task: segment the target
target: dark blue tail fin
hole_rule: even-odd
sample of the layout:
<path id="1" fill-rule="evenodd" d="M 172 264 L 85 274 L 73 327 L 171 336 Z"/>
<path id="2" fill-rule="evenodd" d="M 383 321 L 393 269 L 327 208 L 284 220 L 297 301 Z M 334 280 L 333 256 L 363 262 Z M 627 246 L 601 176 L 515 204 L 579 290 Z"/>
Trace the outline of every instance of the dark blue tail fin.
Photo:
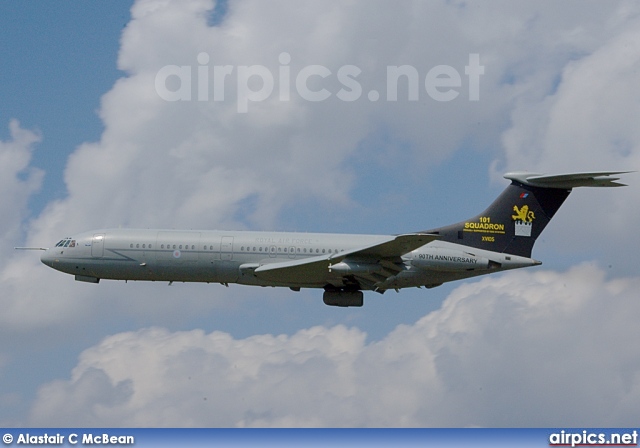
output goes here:
<path id="1" fill-rule="evenodd" d="M 571 192 L 572 188 L 582 186 L 592 186 L 607 187 L 624 185 L 614 182 L 617 178 L 607 177 L 624 172 L 601 172 L 599 173 L 580 173 L 557 175 L 543 175 L 527 173 L 509 173 L 504 176 L 513 181 L 494 202 L 482 213 L 468 220 L 455 224 L 427 231 L 440 235 L 440 240 L 477 248 L 516 255 L 530 258 L 534 243 Z"/>

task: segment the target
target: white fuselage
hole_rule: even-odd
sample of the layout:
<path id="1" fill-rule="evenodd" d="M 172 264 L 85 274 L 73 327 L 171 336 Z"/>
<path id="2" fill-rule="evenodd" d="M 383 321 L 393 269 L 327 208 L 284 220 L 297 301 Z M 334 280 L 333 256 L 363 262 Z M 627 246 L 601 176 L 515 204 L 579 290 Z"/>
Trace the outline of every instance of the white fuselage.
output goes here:
<path id="1" fill-rule="evenodd" d="M 104 229 L 81 234 L 66 239 L 42 253 L 42 262 L 53 268 L 76 276 L 77 280 L 97 283 L 99 279 L 223 283 L 300 288 L 344 287 L 348 285 L 350 274 L 355 273 L 364 278 L 372 278 L 371 285 L 361 282 L 358 289 L 372 289 L 377 270 L 392 268 L 394 275 L 388 277 L 374 289 L 396 289 L 407 287 L 436 286 L 445 282 L 503 270 L 536 265 L 540 263 L 528 258 L 483 250 L 441 241 L 433 241 L 394 260 L 392 266 L 378 266 L 375 260 L 352 257 L 332 266 L 329 261 L 325 270 L 273 280 L 254 272 L 256 268 L 269 264 L 334 255 L 387 240 L 388 235 L 365 235 L 236 231 L 194 231 L 127 229 Z"/>

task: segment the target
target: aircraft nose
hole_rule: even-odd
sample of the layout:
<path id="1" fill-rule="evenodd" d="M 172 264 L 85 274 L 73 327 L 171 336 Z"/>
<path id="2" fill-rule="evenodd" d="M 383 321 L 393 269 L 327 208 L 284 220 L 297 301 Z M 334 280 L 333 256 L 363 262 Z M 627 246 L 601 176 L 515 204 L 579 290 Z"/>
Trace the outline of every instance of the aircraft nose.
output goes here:
<path id="1" fill-rule="evenodd" d="M 54 259 L 54 257 L 49 248 L 42 253 L 41 258 L 41 262 L 46 265 L 50 267 L 53 267 Z"/>

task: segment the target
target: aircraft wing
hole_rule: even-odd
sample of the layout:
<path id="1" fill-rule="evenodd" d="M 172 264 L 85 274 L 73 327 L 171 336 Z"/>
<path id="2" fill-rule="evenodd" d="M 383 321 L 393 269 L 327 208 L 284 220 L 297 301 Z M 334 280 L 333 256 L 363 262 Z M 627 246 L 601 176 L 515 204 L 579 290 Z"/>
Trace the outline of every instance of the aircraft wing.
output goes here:
<path id="1" fill-rule="evenodd" d="M 263 279 L 275 282 L 289 282 L 293 279 L 312 279 L 323 278 L 329 270 L 330 265 L 340 262 L 347 258 L 370 261 L 375 262 L 398 258 L 438 238 L 439 235 L 418 233 L 416 234 L 409 234 L 390 236 L 385 240 L 376 244 L 334 254 L 330 254 L 291 261 L 269 263 L 256 268 L 255 275 Z"/>
<path id="2" fill-rule="evenodd" d="M 343 261 L 346 257 L 371 258 L 381 259 L 386 258 L 400 257 L 440 237 L 434 234 L 420 233 L 413 233 L 407 234 L 392 236 L 386 241 L 370 246 L 336 254 L 331 257 L 331 261 L 336 262 Z"/>

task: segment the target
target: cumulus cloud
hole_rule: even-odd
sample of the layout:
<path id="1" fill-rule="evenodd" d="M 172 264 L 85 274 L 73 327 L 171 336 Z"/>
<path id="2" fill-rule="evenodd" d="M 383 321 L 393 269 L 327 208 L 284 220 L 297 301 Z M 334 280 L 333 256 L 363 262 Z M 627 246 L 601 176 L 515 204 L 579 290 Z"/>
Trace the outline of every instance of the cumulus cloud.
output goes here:
<path id="1" fill-rule="evenodd" d="M 4 255 L 0 260 L 0 297 L 2 301 L 3 311 L 0 320 L 3 324 L 2 334 L 9 328 L 16 329 L 26 322 L 33 323 L 51 319 L 54 307 L 44 306 L 35 313 L 30 299 L 38 297 L 41 293 L 40 285 L 29 281 L 27 277 L 34 267 L 39 253 L 14 251 L 13 247 L 20 246 L 25 237 L 25 222 L 28 218 L 28 202 L 32 194 L 39 190 L 44 175 L 43 171 L 30 165 L 35 144 L 41 141 L 41 137 L 37 132 L 22 128 L 17 120 L 13 120 L 9 123 L 10 141 L 0 141 L 0 202 L 0 208 L 5 211 L 0 218 L 0 250 Z M 32 247 L 42 247 L 47 245 L 34 243 Z"/>
<path id="2" fill-rule="evenodd" d="M 207 19 L 214 7 L 214 1 L 180 2 L 145 0 L 134 4 L 132 18 L 123 33 L 118 65 L 126 73 L 103 98 L 100 114 L 106 127 L 100 141 L 80 146 L 70 158 L 65 175 L 69 196 L 40 218 L 48 222 L 61 213 L 79 230 L 106 225 L 168 225 L 196 227 L 273 226 L 283 205 L 311 199 L 346 205 L 357 170 L 346 162 L 352 155 L 369 158 L 368 149 L 358 146 L 372 136 L 386 135 L 405 144 L 408 154 L 398 154 L 418 167 L 441 161 L 469 141 L 482 149 L 495 144 L 514 95 L 529 88 L 545 89 L 563 67 L 573 51 L 586 51 L 582 38 L 569 39 L 563 27 L 576 22 L 591 31 L 596 22 L 573 12 L 568 25 L 533 8 L 501 11 L 494 5 L 472 14 L 463 7 L 409 3 L 399 7 L 387 1 L 319 4 L 307 2 L 265 4 L 254 0 L 233 1 L 221 26 L 208 26 Z M 275 89 L 267 100 L 248 103 L 248 114 L 238 114 L 242 68 L 261 66 L 274 77 Z M 463 77 L 455 101 L 438 102 L 426 94 L 425 77 L 431 68 L 448 64 Z M 186 67 L 190 72 L 189 101 L 164 101 L 157 92 L 156 75 L 166 66 Z M 386 101 L 388 66 L 412 66 L 418 75 L 419 101 L 408 101 L 408 81 L 400 80 L 397 101 Z M 333 95 L 325 102 L 304 101 L 295 86 L 298 73 L 309 66 L 324 66 L 330 73 L 325 80 L 316 75 L 309 81 L 311 90 L 325 88 Z M 339 101 L 336 93 L 345 86 L 336 80 L 341 67 L 354 66 L 362 72 L 357 78 L 363 93 L 357 101 Z M 465 72 L 471 53 L 478 54 L 485 69 L 481 79 L 480 102 L 469 101 L 468 82 Z M 480 39 L 476 21 L 496 21 L 496 14 L 512 25 Z M 231 71 L 225 80 L 224 101 L 215 101 L 216 67 L 229 67 Z M 202 79 L 208 85 L 209 101 L 200 101 Z M 287 88 L 280 83 L 283 66 L 291 73 Z M 368 101 L 369 90 L 379 91 L 383 101 Z M 381 33 L 383 29 L 402 30 L 391 37 Z M 537 67 L 530 77 L 520 67 Z M 289 54 L 290 63 L 281 63 L 281 53 Z M 237 219 L 240 206 L 247 220 Z M 526 34 L 528 43 L 513 39 Z M 502 82 L 505 76 L 512 76 L 511 83 Z M 284 91 L 291 97 L 286 101 L 281 100 Z M 197 56 L 207 54 L 203 65 Z M 563 45 L 556 49 L 559 35 Z"/>
<path id="3" fill-rule="evenodd" d="M 636 124 L 640 114 L 637 73 L 640 66 L 639 23 L 637 5 L 623 2 L 611 10 L 597 32 L 601 40 L 583 39 L 585 26 L 567 30 L 572 42 L 582 41 L 585 46 L 563 62 L 555 74 L 555 82 L 536 92 L 522 95 L 511 112 L 512 125 L 502 136 L 506 169 L 526 169 L 536 172 L 609 171 L 638 170 L 640 166 L 640 135 Z M 594 191 L 574 193 L 556 219 L 553 234 L 549 236 L 549 246 L 576 253 L 589 249 L 619 268 L 634 265 L 635 251 L 633 245 L 625 244 L 634 222 L 640 221 L 640 210 L 630 205 L 640 201 L 638 188 L 628 188 L 615 191 Z M 607 238 L 592 238 L 594 231 L 606 232 Z M 634 185 L 637 175 L 631 175 L 624 179 Z M 637 272 L 631 267 L 627 272 Z"/>
<path id="4" fill-rule="evenodd" d="M 461 286 L 452 292 L 440 309 L 421 318 L 415 324 L 399 326 L 381 341 L 366 343 L 366 334 L 357 328 L 319 326 L 302 330 L 291 336 L 260 335 L 238 340 L 223 332 L 206 333 L 200 330 L 173 333 L 159 327 L 113 335 L 83 352 L 69 380 L 58 380 L 42 386 L 31 412 L 31 425 L 241 426 L 631 426 L 640 408 L 639 349 L 619 341 L 636 341 L 640 335 L 635 319 L 640 309 L 636 299 L 639 279 L 607 279 L 602 269 L 584 264 L 562 273 L 548 271 L 511 273 Z"/>
<path id="5" fill-rule="evenodd" d="M 5 253 L 21 239 L 22 227 L 23 222 L 27 216 L 28 210 L 27 206 L 30 196 L 39 189 L 44 174 L 42 170 L 30 166 L 34 145 L 42 140 L 40 135 L 34 131 L 23 129 L 17 120 L 13 120 L 9 123 L 10 141 L 0 141 L 0 193 L 0 208 L 6 211 L 0 218 L 0 251 Z M 2 261 L 7 259 L 3 257 Z"/>

